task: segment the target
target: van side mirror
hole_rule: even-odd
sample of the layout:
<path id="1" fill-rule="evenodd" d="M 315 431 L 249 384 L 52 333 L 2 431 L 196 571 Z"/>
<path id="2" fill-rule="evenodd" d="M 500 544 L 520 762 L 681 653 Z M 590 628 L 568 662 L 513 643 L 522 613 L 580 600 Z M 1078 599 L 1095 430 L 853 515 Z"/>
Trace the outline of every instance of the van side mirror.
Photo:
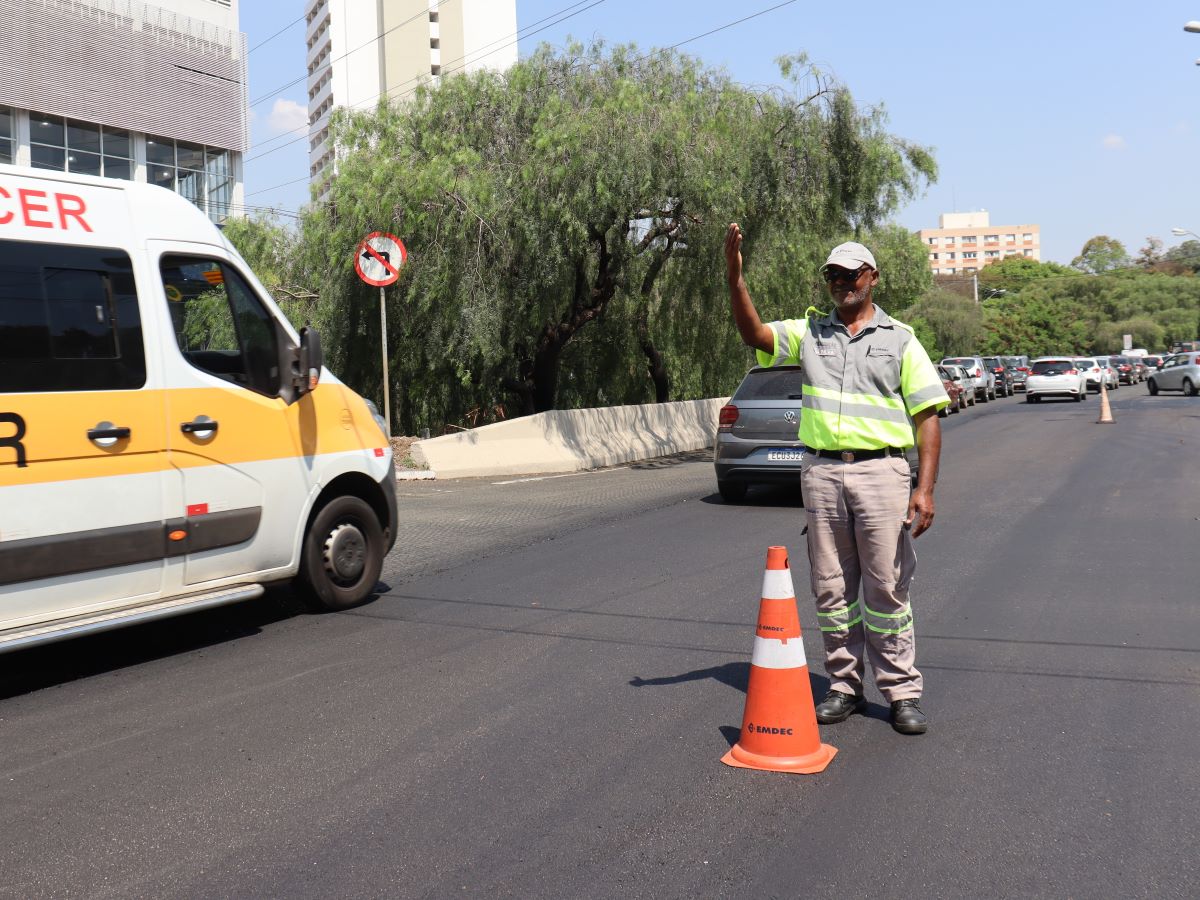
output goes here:
<path id="1" fill-rule="evenodd" d="M 295 365 L 295 384 L 299 396 L 314 391 L 318 383 L 323 363 L 323 353 L 319 333 L 310 326 L 300 329 L 300 344 Z"/>

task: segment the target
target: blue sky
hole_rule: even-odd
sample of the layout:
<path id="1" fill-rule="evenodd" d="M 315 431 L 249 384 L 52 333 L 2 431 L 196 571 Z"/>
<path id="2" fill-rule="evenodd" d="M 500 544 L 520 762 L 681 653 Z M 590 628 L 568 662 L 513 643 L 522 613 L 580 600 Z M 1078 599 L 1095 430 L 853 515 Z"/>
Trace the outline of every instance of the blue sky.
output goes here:
<path id="1" fill-rule="evenodd" d="M 1103 233 L 1121 240 L 1133 254 L 1154 234 L 1170 246 L 1181 241 L 1169 233 L 1176 226 L 1200 232 L 1200 35 L 1183 32 L 1184 22 L 1200 19 L 1200 0 L 1081 0 L 938 5 L 929 12 L 916 12 L 911 4 L 865 0 L 855 5 L 798 1 L 680 47 L 747 85 L 779 83 L 776 57 L 802 51 L 848 86 L 860 104 L 884 104 L 893 133 L 932 147 L 940 168 L 939 181 L 898 213 L 897 221 L 913 229 L 936 226 L 939 212 L 988 209 L 993 225 L 1036 223 L 1042 228 L 1043 258 L 1069 263 L 1089 237 Z M 306 104 L 304 26 L 302 20 L 250 53 L 249 94 L 252 106 L 252 145 L 246 164 L 246 204 L 294 211 L 308 200 L 306 142 L 283 135 L 303 125 Z M 560 10 L 579 13 L 519 41 L 522 57 L 543 41 L 562 47 L 568 37 L 652 47 L 670 46 L 772 6 L 782 0 L 601 0 L 593 8 L 566 0 L 517 0 L 518 28 L 531 30 Z M 252 49 L 304 13 L 303 0 L 241 0 L 241 26 Z M 296 78 L 300 82 L 274 95 L 270 92 Z"/>

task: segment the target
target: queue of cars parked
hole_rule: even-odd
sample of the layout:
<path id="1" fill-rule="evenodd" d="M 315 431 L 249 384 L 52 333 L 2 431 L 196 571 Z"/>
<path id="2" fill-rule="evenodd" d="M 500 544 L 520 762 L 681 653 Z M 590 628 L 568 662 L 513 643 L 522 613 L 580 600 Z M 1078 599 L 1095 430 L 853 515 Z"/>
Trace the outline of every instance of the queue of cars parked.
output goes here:
<path id="1" fill-rule="evenodd" d="M 1032 359 L 1027 356 L 946 357 L 936 366 L 951 403 L 938 416 L 955 415 L 972 406 L 1024 391 L 1027 403 L 1039 403 L 1046 397 L 1082 402 L 1090 391 L 1110 390 L 1145 380 L 1150 394 L 1176 390 L 1192 397 L 1200 393 L 1200 350 L 1164 356 L 1098 355 L 1094 356 L 1050 355 Z M 720 413 L 714 449 L 714 464 L 718 490 L 725 502 L 737 502 L 744 498 L 750 485 L 760 483 L 797 484 L 805 449 L 797 438 L 802 406 L 802 367 L 751 368 Z M 916 471 L 917 454 L 910 453 L 910 463 Z"/>

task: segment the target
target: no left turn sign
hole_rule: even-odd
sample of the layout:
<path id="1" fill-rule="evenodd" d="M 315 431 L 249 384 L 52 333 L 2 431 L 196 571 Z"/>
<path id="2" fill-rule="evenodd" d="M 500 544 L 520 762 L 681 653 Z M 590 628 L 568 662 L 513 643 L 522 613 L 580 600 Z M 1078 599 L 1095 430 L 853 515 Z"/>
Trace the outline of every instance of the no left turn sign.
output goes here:
<path id="1" fill-rule="evenodd" d="M 406 261 L 407 254 L 403 243 L 394 235 L 384 232 L 372 232 L 356 248 L 354 261 L 357 274 L 368 286 L 385 287 L 395 282 L 399 276 L 399 271 Z"/>

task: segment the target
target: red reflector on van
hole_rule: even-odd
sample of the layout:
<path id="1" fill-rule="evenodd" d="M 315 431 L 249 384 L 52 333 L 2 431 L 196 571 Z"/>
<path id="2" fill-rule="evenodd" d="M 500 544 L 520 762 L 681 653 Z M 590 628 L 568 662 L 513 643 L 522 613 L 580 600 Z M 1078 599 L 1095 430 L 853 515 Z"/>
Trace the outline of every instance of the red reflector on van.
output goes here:
<path id="1" fill-rule="evenodd" d="M 191 504 L 186 507 L 186 512 L 187 516 L 199 516 L 208 514 L 208 507 L 207 503 L 200 503 L 198 504 Z"/>
<path id="2" fill-rule="evenodd" d="M 727 404 L 720 409 L 719 416 L 719 423 L 720 427 L 729 427 L 736 423 L 739 416 L 739 410 L 735 405 Z"/>
<path id="3" fill-rule="evenodd" d="M 385 450 L 382 448 L 375 448 L 374 453 L 375 457 L 380 458 L 385 455 Z"/>

